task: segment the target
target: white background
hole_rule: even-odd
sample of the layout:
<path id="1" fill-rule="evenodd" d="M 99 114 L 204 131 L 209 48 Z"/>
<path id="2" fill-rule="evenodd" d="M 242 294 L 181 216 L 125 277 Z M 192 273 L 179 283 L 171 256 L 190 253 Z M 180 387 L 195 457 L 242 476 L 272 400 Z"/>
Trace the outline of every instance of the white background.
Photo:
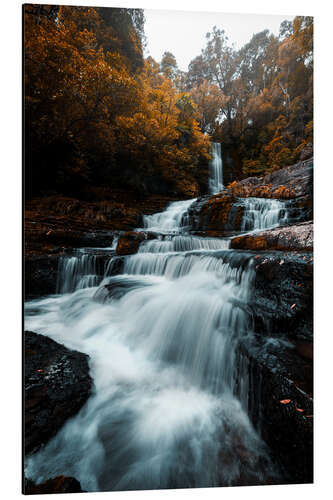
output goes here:
<path id="1" fill-rule="evenodd" d="M 315 485 L 226 488 L 89 494 L 89 499 L 105 498 L 126 500 L 161 499 L 173 500 L 184 499 L 264 499 L 299 498 L 330 498 L 333 490 L 332 441 L 332 382 L 333 348 L 332 314 L 333 310 L 332 291 L 332 218 L 333 204 L 332 173 L 333 167 L 332 86 L 332 10 L 330 1 L 282 0 L 275 2 L 262 0 L 222 2 L 218 0 L 174 0 L 90 1 L 79 0 L 75 2 L 38 2 L 43 3 L 63 3 L 75 5 L 92 5 L 209 11 L 290 15 L 315 15 L 315 23 L 315 225 L 316 241 L 315 262 L 315 403 Z M 7 0 L 1 3 L 1 173 L 1 223 L 0 228 L 1 246 L 0 270 L 1 316 L 0 344 L 1 418 L 0 432 L 1 471 L 0 494 L 5 499 L 19 498 L 21 489 L 21 225 L 21 34 L 21 1 Z M 52 498 L 47 494 L 43 498 Z"/>

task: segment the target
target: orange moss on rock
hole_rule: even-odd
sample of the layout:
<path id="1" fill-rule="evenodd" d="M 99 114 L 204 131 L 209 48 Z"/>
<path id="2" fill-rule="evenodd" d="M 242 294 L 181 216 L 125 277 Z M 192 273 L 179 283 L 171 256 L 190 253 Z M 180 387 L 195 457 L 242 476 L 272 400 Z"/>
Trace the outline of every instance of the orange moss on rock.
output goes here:
<path id="1" fill-rule="evenodd" d="M 248 235 L 250 236 L 244 236 L 236 237 L 232 239 L 232 248 L 237 249 L 241 249 L 262 250 L 266 250 L 268 247 L 267 237 L 266 239 L 265 236 L 252 236 Z"/>
<path id="2" fill-rule="evenodd" d="M 146 239 L 145 233 L 141 232 L 126 232 L 120 236 L 117 245 L 116 253 L 119 255 L 127 255 L 131 254 L 136 253 L 138 249 L 141 242 Z"/>
<path id="3" fill-rule="evenodd" d="M 223 193 L 211 197 L 202 207 L 200 215 L 200 225 L 209 231 L 223 231 L 227 222 L 231 207 L 235 202 L 235 198 L 229 194 Z"/>

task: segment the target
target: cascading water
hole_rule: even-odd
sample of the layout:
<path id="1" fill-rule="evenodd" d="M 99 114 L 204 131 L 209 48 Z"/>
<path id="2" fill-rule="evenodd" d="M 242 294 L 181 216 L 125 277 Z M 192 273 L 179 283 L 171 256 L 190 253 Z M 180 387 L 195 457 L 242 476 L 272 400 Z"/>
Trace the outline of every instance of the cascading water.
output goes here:
<path id="1" fill-rule="evenodd" d="M 221 144 L 212 142 L 211 149 L 212 158 L 209 163 L 209 178 L 208 185 L 210 194 L 216 194 L 220 192 L 224 188 L 223 183 L 223 166 L 221 150 Z"/>
<path id="2" fill-rule="evenodd" d="M 248 198 L 244 198 L 239 202 L 244 208 L 241 229 L 243 231 L 254 231 L 277 227 L 286 224 L 288 221 L 288 212 L 286 208 L 286 202 L 276 199 L 258 198 L 250 197 Z"/>
<path id="3" fill-rule="evenodd" d="M 182 227 L 186 226 L 186 214 L 188 209 L 195 199 L 189 199 L 191 200 L 180 201 L 171 203 L 164 212 L 157 213 L 152 215 L 145 215 L 143 218 L 144 229 L 147 229 L 151 231 L 156 231 L 162 233 L 178 233 Z"/>
<path id="4" fill-rule="evenodd" d="M 163 213 L 145 217 L 144 226 L 161 232 L 160 239 L 143 241 L 137 254 L 125 257 L 122 273 L 113 277 L 116 257 L 111 257 L 103 280 L 98 287 L 87 279 L 83 289 L 81 278 L 96 273 L 93 260 L 69 257 L 61 263 L 63 288 L 59 288 L 59 295 L 28 302 L 26 306 L 26 328 L 48 336 L 70 348 L 89 354 L 91 374 L 95 385 L 95 391 L 78 415 L 71 419 L 45 447 L 26 460 L 26 476 L 38 482 L 63 474 L 76 477 L 84 490 L 90 491 L 198 487 L 264 483 L 277 476 L 264 445 L 252 426 L 246 411 L 248 394 L 237 387 L 237 376 L 242 376 L 237 365 L 237 342 L 251 334 L 251 322 L 247 306 L 255 269 L 252 255 L 245 252 L 230 251 L 228 239 L 202 238 L 180 234 L 185 212 L 193 200 L 171 204 Z"/>

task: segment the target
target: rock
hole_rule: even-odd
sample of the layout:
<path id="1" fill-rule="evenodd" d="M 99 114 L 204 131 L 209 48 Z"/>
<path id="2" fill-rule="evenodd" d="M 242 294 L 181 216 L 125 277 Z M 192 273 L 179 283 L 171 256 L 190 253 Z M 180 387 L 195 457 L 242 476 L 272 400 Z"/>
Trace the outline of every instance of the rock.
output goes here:
<path id="1" fill-rule="evenodd" d="M 128 277 L 117 276 L 109 279 L 109 283 L 103 285 L 98 288 L 94 294 L 93 299 L 101 303 L 105 303 L 113 300 L 117 300 L 124 296 L 127 293 L 138 288 L 142 288 L 144 286 L 151 286 L 152 283 L 148 282 L 144 279 Z"/>
<path id="2" fill-rule="evenodd" d="M 153 239 L 157 237 L 157 233 L 149 232 L 131 231 L 133 232 L 126 232 L 120 235 L 119 238 L 116 250 L 116 255 L 127 255 L 131 254 L 136 253 L 139 247 L 141 242 L 147 239 Z"/>
<path id="3" fill-rule="evenodd" d="M 291 165 L 278 170 L 274 171 L 262 177 L 251 177 L 231 184 L 228 188 L 229 193 L 235 196 L 244 197 L 258 197 L 269 198 L 290 199 L 305 196 L 312 196 L 313 176 L 313 158 Z"/>
<path id="4" fill-rule="evenodd" d="M 274 460 L 282 471 L 286 483 L 313 483 L 313 403 L 311 390 L 313 363 L 302 360 L 291 348 L 284 348 L 282 343 L 276 343 L 275 349 L 255 346 L 249 347 L 242 347 L 239 356 L 239 366 L 246 367 L 248 378 L 248 407 L 249 415 L 255 427 L 269 447 Z"/>
<path id="5" fill-rule="evenodd" d="M 313 222 L 304 222 L 302 223 L 284 227 L 279 227 L 272 229 L 249 235 L 239 236 L 232 239 L 231 244 L 231 248 L 237 249 L 258 250 L 290 250 L 313 251 Z"/>
<path id="6" fill-rule="evenodd" d="M 211 197 L 212 196 L 207 196 L 197 199 L 188 210 L 189 222 L 193 231 L 217 231 L 220 233 L 240 230 L 243 212 L 243 207 L 236 205 L 236 198 L 226 191 L 225 190 L 220 193 Z"/>
<path id="7" fill-rule="evenodd" d="M 47 337 L 25 330 L 24 337 L 24 445 L 26 454 L 34 453 L 52 437 L 56 434 L 65 422 L 69 418 L 79 411 L 90 395 L 92 387 L 92 380 L 89 374 L 88 355 L 71 350 Z"/>
<path id="8" fill-rule="evenodd" d="M 81 488 L 79 481 L 72 477 L 66 477 L 62 475 L 48 480 L 45 482 L 40 484 L 36 484 L 32 481 L 28 479 L 25 479 L 24 484 L 24 494 L 27 495 L 43 494 L 62 493 L 78 493 L 85 492 Z"/>
<path id="9" fill-rule="evenodd" d="M 39 255 L 35 256 L 27 257 L 24 264 L 25 298 L 31 298 L 56 293 L 56 287 L 58 271 L 58 267 L 59 255 Z"/>
<path id="10" fill-rule="evenodd" d="M 311 253 L 301 253 L 297 254 L 278 252 L 256 254 L 255 259 L 255 275 L 252 292 L 250 296 L 249 303 L 252 313 L 255 331 L 266 335 L 271 333 L 282 334 L 292 339 L 312 341 L 313 337 L 313 258 Z"/>
<path id="11" fill-rule="evenodd" d="M 301 152 L 300 156 L 300 160 L 303 161 L 304 161 L 313 157 L 313 147 L 312 143 L 308 143 L 303 149 Z"/>

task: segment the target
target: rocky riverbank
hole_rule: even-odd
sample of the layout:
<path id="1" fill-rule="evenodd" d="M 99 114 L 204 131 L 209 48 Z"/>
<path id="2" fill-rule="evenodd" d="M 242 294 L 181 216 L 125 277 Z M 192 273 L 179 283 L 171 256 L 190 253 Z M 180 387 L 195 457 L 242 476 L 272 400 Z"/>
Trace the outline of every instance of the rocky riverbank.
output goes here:
<path id="1" fill-rule="evenodd" d="M 175 198 L 171 196 L 152 195 L 148 198 L 144 197 L 139 198 L 137 194 L 126 191 L 114 190 L 107 193 L 104 201 L 90 201 L 54 195 L 26 201 L 25 208 L 24 228 L 25 232 L 25 255 L 30 256 L 60 253 L 65 248 L 74 248 L 91 246 L 108 247 L 112 243 L 114 232 L 119 230 L 128 231 L 142 225 L 142 213 L 149 214 L 161 211 Z"/>
<path id="2" fill-rule="evenodd" d="M 35 452 L 57 433 L 67 419 L 77 413 L 87 400 L 92 390 L 92 380 L 89 374 L 88 356 L 79 352 L 70 350 L 47 337 L 25 330 L 24 337 L 24 411 L 25 417 L 24 448 L 27 455 Z"/>

